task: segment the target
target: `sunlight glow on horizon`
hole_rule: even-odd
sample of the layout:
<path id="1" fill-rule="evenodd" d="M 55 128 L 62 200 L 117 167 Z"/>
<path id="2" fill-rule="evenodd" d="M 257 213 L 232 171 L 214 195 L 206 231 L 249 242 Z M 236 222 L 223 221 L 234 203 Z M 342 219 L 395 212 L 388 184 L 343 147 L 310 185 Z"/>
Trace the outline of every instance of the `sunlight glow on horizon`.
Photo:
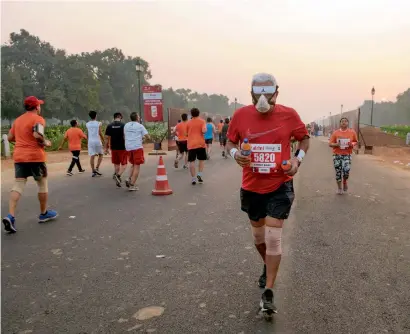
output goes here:
<path id="1" fill-rule="evenodd" d="M 195 1 L 101 2 L 2 2 L 1 43 L 8 42 L 10 33 L 25 29 L 56 47 L 65 49 L 69 53 L 89 52 L 114 47 L 122 49 L 125 55 L 140 56 L 149 62 L 153 77 L 150 83 L 160 83 L 163 87 L 186 88 L 201 92 L 227 95 L 232 102 L 236 96 L 241 104 L 250 103 L 250 81 L 254 72 L 271 72 L 278 80 L 280 88 L 278 102 L 295 108 L 304 120 L 309 121 L 338 111 L 343 103 L 345 111 L 352 110 L 371 98 L 370 90 L 374 85 L 376 90 L 375 101 L 386 100 L 395 101 L 397 95 L 410 87 L 410 19 L 410 1 L 365 0 L 359 1 L 347 0 L 342 3 L 331 3 L 319 0 L 307 2 L 302 0 L 278 1 L 259 1 L 258 5 L 248 2 L 227 2 Z M 27 18 L 32 12 L 43 13 L 34 23 Z"/>

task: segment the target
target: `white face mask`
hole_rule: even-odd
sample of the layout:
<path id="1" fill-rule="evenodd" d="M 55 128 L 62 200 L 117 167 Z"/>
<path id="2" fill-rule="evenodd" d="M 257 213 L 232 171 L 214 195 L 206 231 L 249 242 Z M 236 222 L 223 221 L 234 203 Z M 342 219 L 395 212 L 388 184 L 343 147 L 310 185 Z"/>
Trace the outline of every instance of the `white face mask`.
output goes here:
<path id="1" fill-rule="evenodd" d="M 271 106 L 269 103 L 267 99 L 264 95 L 261 95 L 258 100 L 255 106 L 255 107 L 259 112 L 264 113 L 268 112 L 271 108 Z"/>

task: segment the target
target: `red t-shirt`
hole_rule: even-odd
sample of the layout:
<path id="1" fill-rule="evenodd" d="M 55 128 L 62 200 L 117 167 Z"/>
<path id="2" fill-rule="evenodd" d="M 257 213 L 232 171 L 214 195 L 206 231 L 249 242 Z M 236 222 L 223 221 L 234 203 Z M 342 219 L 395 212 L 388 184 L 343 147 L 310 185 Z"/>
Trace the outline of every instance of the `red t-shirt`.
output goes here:
<path id="1" fill-rule="evenodd" d="M 301 140 L 308 135 L 305 125 L 301 120 L 298 114 L 294 109 L 280 105 L 275 105 L 274 111 L 267 114 L 260 114 L 252 104 L 241 108 L 236 111 L 230 123 L 227 136 L 230 141 L 234 143 L 242 142 L 247 137 L 252 147 L 252 166 L 243 168 L 242 189 L 262 194 L 272 192 L 279 188 L 283 183 L 292 179 L 292 177 L 285 175 L 280 166 L 283 160 L 288 160 L 291 158 L 290 145 L 290 140 L 292 136 L 297 140 Z"/>

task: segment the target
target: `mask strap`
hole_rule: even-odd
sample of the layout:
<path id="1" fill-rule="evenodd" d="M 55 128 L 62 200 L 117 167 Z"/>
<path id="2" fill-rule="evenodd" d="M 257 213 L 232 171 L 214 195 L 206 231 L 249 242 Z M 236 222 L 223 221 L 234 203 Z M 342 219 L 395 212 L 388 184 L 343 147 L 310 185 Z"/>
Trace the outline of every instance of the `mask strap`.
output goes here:
<path id="1" fill-rule="evenodd" d="M 256 98 L 254 92 L 253 94 L 253 90 L 251 93 L 252 99 L 253 104 L 256 105 L 258 101 Z"/>

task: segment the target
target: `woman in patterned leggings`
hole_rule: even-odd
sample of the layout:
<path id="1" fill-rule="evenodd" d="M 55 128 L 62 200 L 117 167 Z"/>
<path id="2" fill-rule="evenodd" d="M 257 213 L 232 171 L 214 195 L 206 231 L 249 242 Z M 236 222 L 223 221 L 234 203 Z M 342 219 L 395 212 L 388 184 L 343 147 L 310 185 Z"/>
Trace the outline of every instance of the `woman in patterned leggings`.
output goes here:
<path id="1" fill-rule="evenodd" d="M 340 129 L 336 130 L 332 135 L 329 141 L 329 146 L 333 148 L 333 160 L 334 166 L 336 173 L 336 180 L 338 188 L 338 194 L 342 194 L 348 190 L 348 186 L 347 181 L 349 177 L 351 166 L 352 153 L 353 147 L 358 143 L 356 132 L 352 129 L 348 129 L 349 121 L 347 118 L 341 118 L 340 123 Z M 341 187 L 343 182 L 343 188 Z"/>

